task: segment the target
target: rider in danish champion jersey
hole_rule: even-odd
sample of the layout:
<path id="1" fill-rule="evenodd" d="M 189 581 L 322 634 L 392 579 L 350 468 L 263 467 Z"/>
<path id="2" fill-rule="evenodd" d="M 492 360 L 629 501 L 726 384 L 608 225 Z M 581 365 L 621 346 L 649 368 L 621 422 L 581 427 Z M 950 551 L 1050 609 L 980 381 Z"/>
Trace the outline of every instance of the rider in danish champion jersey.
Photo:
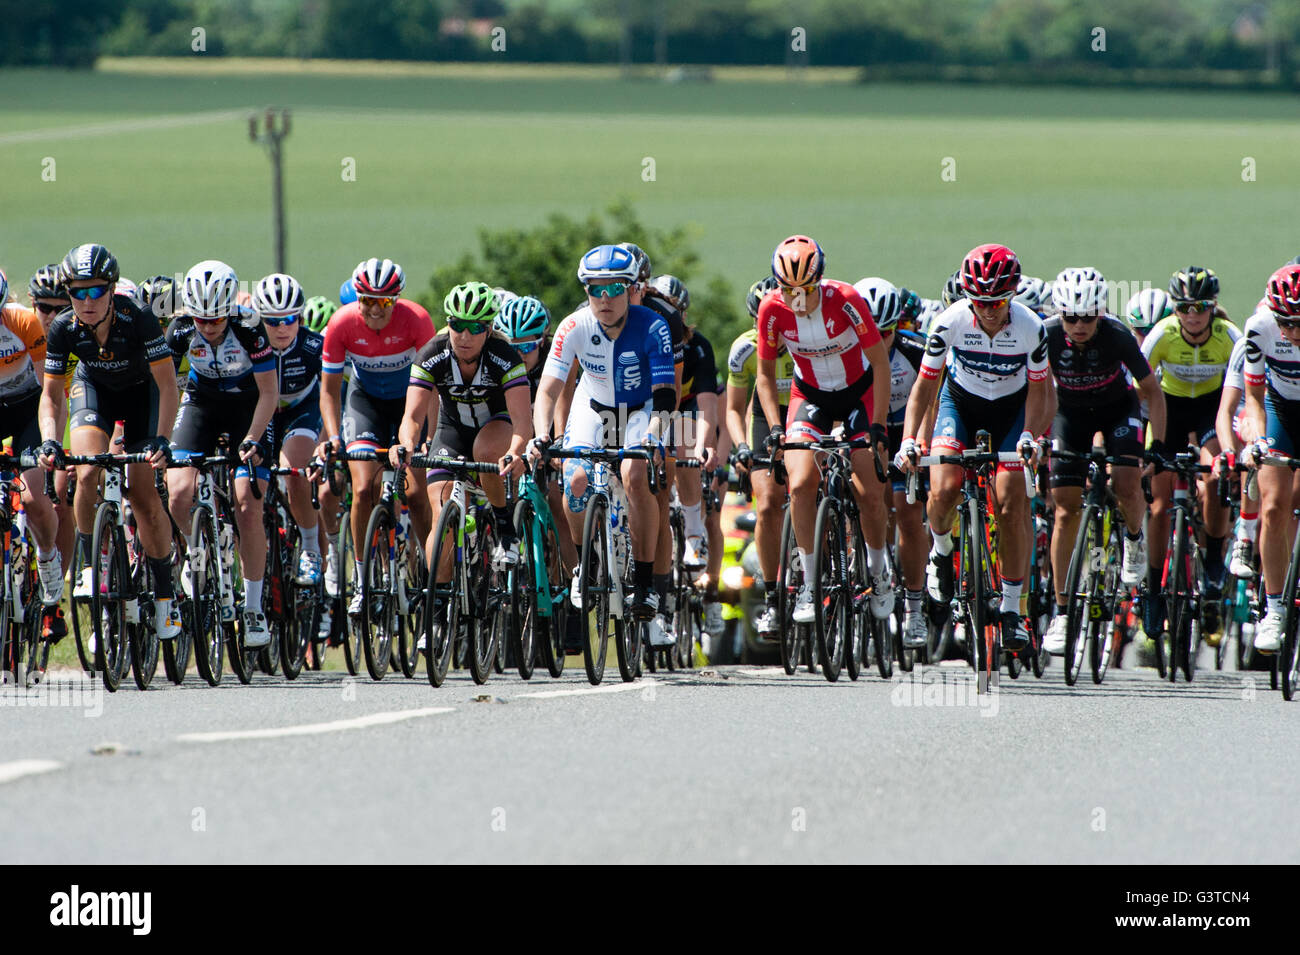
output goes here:
<path id="1" fill-rule="evenodd" d="M 584 255 L 577 276 L 587 289 L 588 305 L 562 320 L 554 335 L 534 410 L 534 456 L 553 440 L 552 423 L 555 403 L 574 365 L 582 368 L 563 440 L 566 448 L 663 447 L 668 416 L 677 405 L 671 335 L 668 326 L 654 311 L 628 303 L 628 288 L 637 278 L 637 262 L 630 253 L 615 246 L 598 246 Z M 660 522 L 660 499 L 650 492 L 646 463 L 627 460 L 619 468 L 628 501 L 635 575 L 632 615 L 644 620 L 653 619 L 659 612 L 659 598 L 652 585 Z M 566 461 L 566 515 L 575 539 L 582 539 L 582 513 L 591 494 L 590 476 L 584 462 Z M 582 582 L 575 576 L 574 600 L 579 600 Z"/>
<path id="2" fill-rule="evenodd" d="M 1245 371 L 1248 338 L 1245 332 L 1233 347 L 1225 373 L 1220 405 L 1216 418 L 1216 432 L 1223 449 L 1221 456 L 1227 455 L 1239 457 L 1244 448 L 1262 436 L 1256 429 L 1255 419 L 1246 412 L 1246 394 Z M 1235 577 L 1251 579 L 1258 573 L 1255 557 L 1255 545 L 1258 527 L 1259 502 L 1250 495 L 1248 482 L 1240 482 L 1240 513 L 1236 526 L 1228 573 Z M 1269 310 L 1266 304 L 1263 309 L 1266 315 Z"/>
<path id="3" fill-rule="evenodd" d="M 1261 457 L 1269 451 L 1292 457 L 1300 456 L 1300 265 L 1287 265 L 1274 272 L 1267 285 L 1267 313 L 1258 312 L 1247 322 L 1245 375 L 1247 411 L 1260 438 L 1248 445 L 1243 456 L 1247 464 L 1258 469 L 1261 515 L 1259 544 L 1268 612 L 1255 635 L 1254 648 L 1267 654 L 1280 650 L 1284 637 L 1283 600 L 1288 558 L 1296 530 L 1293 507 L 1296 479 L 1293 471 L 1283 467 L 1257 467 Z"/>
<path id="4" fill-rule="evenodd" d="M 154 576 L 156 630 L 160 639 L 173 639 L 181 630 L 180 612 L 173 604 L 170 525 L 149 469 L 164 467 L 169 457 L 169 439 L 178 403 L 175 377 L 170 356 L 158 319 L 127 296 L 113 294 L 121 273 L 116 258 L 102 245 L 86 244 L 73 248 L 60 264 L 59 278 L 71 297 L 71 307 L 53 320 L 47 338 L 44 376 L 38 414 L 42 443 L 40 465 L 54 469 L 61 459 L 65 416 L 71 415 L 70 450 L 76 455 L 106 454 L 117 420 L 124 421 L 125 450 L 150 454 L 150 464 L 127 465 L 127 495 L 138 524 L 140 540 Z M 94 492 L 75 497 L 74 510 L 85 567 L 73 593 L 90 598 L 93 567 L 91 538 L 97 501 Z M 98 488 L 101 468 L 78 465 L 77 482 L 81 488 Z M 64 395 L 63 380 L 71 354 L 79 359 L 69 394 Z"/>
<path id="5" fill-rule="evenodd" d="M 230 265 L 209 259 L 188 270 L 182 288 L 183 306 L 191 320 L 175 319 L 167 334 L 174 359 L 188 354 L 189 371 L 173 433 L 173 455 L 178 459 L 217 454 L 220 435 L 243 436 L 237 447 L 244 464 L 235 470 L 233 483 L 244 599 L 242 615 L 245 647 L 267 646 L 271 638 L 262 605 L 262 588 L 267 552 L 262 499 L 254 494 L 253 479 L 264 485 L 267 472 L 261 467 L 272 455 L 266 435 L 279 398 L 274 358 L 264 327 L 257 315 L 238 304 L 239 280 Z M 172 516 L 186 538 L 190 534 L 193 504 L 199 477 L 192 467 L 169 470 L 167 481 Z M 186 568 L 183 580 L 192 580 L 197 562 Z M 190 554 L 191 562 L 202 561 L 202 554 Z"/>
<path id="6" fill-rule="evenodd" d="M 869 309 L 851 284 L 823 278 L 824 255 L 820 246 L 808 236 L 796 235 L 783 240 L 774 251 L 771 269 L 780 286 L 760 301 L 757 393 L 768 420 L 775 423 L 767 441 L 776 446 L 784 442 L 784 429 L 780 421 L 775 369 L 782 340 L 794 361 L 795 373 L 786 421 L 792 440 L 814 442 L 830 434 L 836 422 L 842 422 L 849 441 L 869 436 L 868 447 L 851 451 L 852 482 L 868 552 L 868 574 L 872 585 L 871 611 L 879 620 L 888 616 L 893 606 L 893 587 L 885 547 L 886 511 L 882 486 L 870 457 L 888 452 L 889 362 Z M 797 559 L 804 568 L 811 548 L 821 473 L 812 450 L 793 450 L 786 454 Z M 796 623 L 809 623 L 815 618 L 810 580 L 805 578 L 792 616 Z"/>
<path id="7" fill-rule="evenodd" d="M 411 365 L 417 352 L 434 336 L 434 326 L 426 310 L 416 303 L 397 297 L 406 285 L 402 268 L 390 259 L 370 258 L 358 264 L 351 281 L 358 298 L 331 315 L 324 337 L 321 407 L 324 431 L 317 455 L 324 458 L 328 445 L 335 451 L 376 451 L 390 446 L 396 439 L 405 408 Z M 382 462 L 371 460 L 348 461 L 353 498 L 350 516 L 353 541 L 364 541 L 366 525 L 377 500 Z M 409 467 L 405 469 L 407 502 L 413 531 L 419 540 L 427 540 L 432 527 L 424 471 Z M 362 588 L 356 587 L 347 612 L 354 617 L 362 612 Z M 342 377 L 346 366 L 353 368 L 345 408 L 342 404 Z M 361 579 L 360 552 L 353 566 L 356 581 Z"/>
<path id="8" fill-rule="evenodd" d="M 1037 465 L 1037 437 L 1046 431 L 1056 407 L 1042 320 L 1025 306 L 1013 300 L 1022 273 L 1016 253 L 1003 245 L 985 244 L 970 251 L 963 262 L 959 277 L 964 294 L 934 319 L 918 382 L 909 398 L 903 440 L 895 462 L 903 471 L 914 469 L 917 452 L 916 437 L 929 407 L 939 398 L 932 445 L 935 453 L 952 454 L 965 450 L 980 429 L 990 433 L 992 451 L 1019 451 L 1032 467 Z M 1028 635 L 1020 620 L 1020 597 L 1028 567 L 1031 540 L 1028 501 L 1019 465 L 999 464 L 995 479 L 1000 570 L 1002 579 L 1001 626 L 1003 645 L 1013 651 L 1024 647 Z M 945 607 L 953 596 L 952 532 L 964 478 L 963 466 L 942 464 L 931 467 L 928 507 L 932 539 L 927 585 L 932 598 Z M 940 391 L 939 379 L 947 363 L 947 376 Z"/>
<path id="9" fill-rule="evenodd" d="M 1172 274 L 1168 292 L 1175 313 L 1157 324 L 1143 342 L 1143 353 L 1159 376 L 1167 407 L 1166 443 L 1173 452 L 1185 450 L 1189 444 L 1199 447 L 1203 464 L 1210 465 L 1222 449 L 1215 430 L 1224 370 L 1240 332 L 1227 318 L 1216 317 L 1220 279 L 1208 268 L 1193 266 Z M 1205 599 L 1202 603 L 1202 632 L 1213 636 L 1220 628 L 1220 599 L 1224 569 L 1224 548 L 1231 511 L 1223 507 L 1208 475 L 1202 474 L 1196 483 L 1205 525 Z M 1148 522 L 1148 569 L 1147 594 L 1159 594 L 1169 539 L 1170 511 L 1174 489 L 1174 475 L 1168 472 L 1156 475 L 1152 482 L 1153 499 Z M 1160 600 L 1146 601 L 1146 633 L 1154 639 L 1162 629 L 1163 607 Z"/>

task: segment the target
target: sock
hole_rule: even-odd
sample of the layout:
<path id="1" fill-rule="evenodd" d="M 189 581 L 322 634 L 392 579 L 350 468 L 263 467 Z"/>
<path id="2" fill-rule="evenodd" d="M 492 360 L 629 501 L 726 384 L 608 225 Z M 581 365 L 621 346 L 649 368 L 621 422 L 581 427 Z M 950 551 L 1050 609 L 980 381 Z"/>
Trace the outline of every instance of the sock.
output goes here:
<path id="1" fill-rule="evenodd" d="M 262 612 L 262 592 L 263 582 L 261 579 L 254 581 L 244 578 L 243 580 L 245 599 L 245 608 Z M 358 572 L 358 581 L 361 575 Z"/>
<path id="2" fill-rule="evenodd" d="M 1266 593 L 1266 613 L 1275 616 L 1280 616 L 1283 609 L 1282 596 L 1281 591 L 1275 594 L 1271 593 Z"/>
<path id="3" fill-rule="evenodd" d="M 38 542 L 36 546 L 38 561 L 47 563 L 57 555 L 57 549 L 52 547 L 48 550 L 42 548 Z"/>
<path id="4" fill-rule="evenodd" d="M 1257 535 L 1258 519 L 1258 511 L 1248 517 L 1243 510 L 1242 515 L 1237 524 L 1237 539 L 1243 541 L 1253 543 Z"/>
<path id="5" fill-rule="evenodd" d="M 701 514 L 701 502 L 693 505 L 683 505 L 685 532 L 688 537 L 697 536 L 701 537 L 705 536 L 705 530 Z"/>
<path id="6" fill-rule="evenodd" d="M 637 589 L 647 591 L 651 588 L 652 584 L 653 570 L 653 561 L 648 561 L 634 560 L 634 583 Z"/>
<path id="7" fill-rule="evenodd" d="M 319 538 L 317 527 L 313 525 L 311 528 L 302 528 L 302 534 L 301 538 L 303 551 L 308 553 L 312 553 L 319 556 L 321 554 Z"/>
<path id="8" fill-rule="evenodd" d="M 1140 527 L 1136 533 L 1129 532 L 1126 527 L 1125 535 L 1128 540 L 1137 541 L 1141 540 L 1143 534 Z"/>
<path id="9" fill-rule="evenodd" d="M 796 547 L 794 551 L 795 558 L 793 562 L 794 566 L 805 571 L 809 570 L 809 565 L 806 554 L 802 548 Z"/>
<path id="10" fill-rule="evenodd" d="M 92 536 L 78 532 L 77 535 L 78 545 L 80 548 L 85 566 L 92 566 Z"/>
<path id="11" fill-rule="evenodd" d="M 932 529 L 931 531 L 934 549 L 936 553 L 945 556 L 951 555 L 954 546 L 952 538 L 951 531 L 943 534 L 940 534 Z"/>
<path id="12" fill-rule="evenodd" d="M 919 590 L 905 590 L 906 613 L 919 613 L 922 608 L 923 592 Z"/>
<path id="13" fill-rule="evenodd" d="M 671 584 L 671 573 L 653 574 L 653 586 L 659 597 L 660 608 L 665 608 L 668 602 L 667 598 L 668 590 Z"/>
<path id="14" fill-rule="evenodd" d="M 1055 606 L 1056 610 L 1055 611 L 1057 616 L 1063 616 L 1067 613 L 1068 603 L 1062 603 L 1058 601 Z"/>
<path id="15" fill-rule="evenodd" d="M 1149 596 L 1159 595 L 1162 583 L 1162 570 L 1157 568 L 1153 568 L 1149 566 L 1147 577 L 1147 592 Z"/>
<path id="16" fill-rule="evenodd" d="M 155 597 L 168 600 L 174 596 L 170 557 L 164 558 L 158 558 L 148 557 L 149 565 L 153 575 L 154 581 Z"/>
<path id="17" fill-rule="evenodd" d="M 886 552 L 884 548 L 874 548 L 868 547 L 868 566 L 871 574 L 876 575 L 884 572 L 887 567 L 887 563 Z"/>
<path id="18" fill-rule="evenodd" d="M 1023 578 L 1015 579 L 1003 577 L 1003 582 L 1000 612 L 1004 613 L 1011 612 L 1020 613 L 1020 598 L 1023 585 Z"/>
<path id="19" fill-rule="evenodd" d="M 353 580 L 357 592 L 360 592 L 363 578 L 363 565 L 362 561 L 354 560 L 354 575 Z"/>
<path id="20" fill-rule="evenodd" d="M 492 508 L 495 520 L 495 528 L 499 537 L 507 535 L 514 536 L 513 521 L 511 512 L 508 506 L 497 507 L 493 504 Z"/>
<path id="21" fill-rule="evenodd" d="M 769 601 L 774 601 L 778 592 L 778 582 L 774 580 L 772 581 L 764 581 L 765 595 Z"/>
<path id="22" fill-rule="evenodd" d="M 1225 537 L 1206 537 L 1206 571 L 1207 579 L 1217 586 L 1224 576 L 1224 562 L 1223 557 Z"/>

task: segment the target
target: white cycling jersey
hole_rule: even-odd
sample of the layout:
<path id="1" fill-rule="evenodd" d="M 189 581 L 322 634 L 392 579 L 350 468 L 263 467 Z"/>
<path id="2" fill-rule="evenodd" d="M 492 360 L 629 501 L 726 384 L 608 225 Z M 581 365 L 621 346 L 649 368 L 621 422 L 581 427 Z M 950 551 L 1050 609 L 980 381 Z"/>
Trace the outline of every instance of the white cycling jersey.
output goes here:
<path id="1" fill-rule="evenodd" d="M 980 328 L 968 300 L 961 299 L 934 318 L 920 371 L 922 378 L 937 379 L 947 359 L 948 385 L 978 399 L 991 400 L 1012 396 L 1026 386 L 1028 381 L 1040 381 L 1046 378 L 1049 366 L 1047 341 L 1043 323 L 1033 311 L 1019 302 L 1012 301 L 1009 306 L 1009 319 L 1002 329 L 991 337 Z"/>
<path id="2" fill-rule="evenodd" d="M 644 405 L 650 400 L 655 387 L 675 384 L 675 378 L 671 334 L 668 324 L 649 308 L 631 305 L 625 322 L 616 339 L 610 339 L 588 306 L 584 306 L 561 321 L 553 338 L 543 371 L 546 376 L 566 381 L 575 361 L 582 370 L 575 401 L 594 402 L 608 407 Z"/>
<path id="3" fill-rule="evenodd" d="M 1300 400 L 1300 350 L 1283 336 L 1271 312 L 1257 312 L 1246 322 L 1244 339 L 1246 343 L 1244 375 L 1246 386 L 1265 386 L 1273 398 L 1288 401 Z"/>

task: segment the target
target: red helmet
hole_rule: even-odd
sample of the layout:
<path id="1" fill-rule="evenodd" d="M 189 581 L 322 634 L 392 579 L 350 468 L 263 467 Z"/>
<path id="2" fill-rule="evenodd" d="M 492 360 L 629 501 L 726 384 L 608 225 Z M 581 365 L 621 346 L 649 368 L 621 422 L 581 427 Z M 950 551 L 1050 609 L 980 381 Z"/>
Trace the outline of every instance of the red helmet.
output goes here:
<path id="1" fill-rule="evenodd" d="M 405 278 L 401 267 L 389 259 L 370 258 L 358 264 L 353 274 L 353 282 L 358 295 L 370 297 L 396 297 L 405 287 Z"/>
<path id="2" fill-rule="evenodd" d="M 821 279 L 824 269 L 824 254 L 817 242 L 809 237 L 801 235 L 794 235 L 784 240 L 777 246 L 772 259 L 772 274 L 782 286 L 789 288 L 805 287 L 813 285 Z"/>
<path id="3" fill-rule="evenodd" d="M 1267 284 L 1266 300 L 1268 308 L 1276 315 L 1291 317 L 1300 315 L 1300 265 L 1288 265 L 1277 270 L 1270 278 Z"/>
<path id="4" fill-rule="evenodd" d="M 1015 253 L 1005 246 L 996 244 L 985 244 L 972 249 L 964 258 L 961 269 L 961 283 L 970 299 L 985 300 L 1007 298 L 1015 295 L 1021 278 L 1021 266 Z"/>

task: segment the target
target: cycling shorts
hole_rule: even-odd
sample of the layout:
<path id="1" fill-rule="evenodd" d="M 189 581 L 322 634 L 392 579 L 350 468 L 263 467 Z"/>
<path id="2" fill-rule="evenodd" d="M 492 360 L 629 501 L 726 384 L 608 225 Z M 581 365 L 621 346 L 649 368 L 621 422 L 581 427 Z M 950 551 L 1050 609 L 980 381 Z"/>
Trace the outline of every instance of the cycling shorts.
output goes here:
<path id="1" fill-rule="evenodd" d="M 1054 449 L 1086 454 L 1092 449 L 1094 434 L 1101 432 L 1107 454 L 1114 456 L 1130 456 L 1140 461 L 1143 451 L 1143 431 L 1136 393 L 1122 400 L 1094 407 L 1060 407 L 1051 430 Z M 1085 487 L 1088 464 L 1084 461 L 1052 459 L 1050 487 Z"/>
<path id="2" fill-rule="evenodd" d="M 125 388 L 101 387 L 88 377 L 74 373 L 69 393 L 70 429 L 74 430 L 80 427 L 94 427 L 111 439 L 117 421 L 124 421 L 124 449 L 126 453 L 139 453 L 146 443 L 159 435 L 158 420 L 159 392 L 152 376 Z"/>
<path id="3" fill-rule="evenodd" d="M 387 448 L 397 440 L 398 431 L 405 411 L 405 396 L 391 399 L 374 398 L 355 385 L 349 389 L 342 417 L 342 439 L 347 451 Z"/>
<path id="4" fill-rule="evenodd" d="M 254 391 L 246 395 L 228 396 L 219 399 L 200 396 L 193 392 L 182 392 L 180 405 L 172 437 L 173 456 L 178 460 L 194 456 L 216 455 L 221 434 L 229 435 L 231 450 L 237 450 L 247 435 L 253 418 L 258 400 L 258 392 Z M 268 455 L 273 444 L 269 427 L 260 440 Z M 249 478 L 249 467 L 239 464 L 233 473 L 240 478 Z M 256 473 L 261 480 L 269 480 L 270 472 L 266 467 L 259 466 Z"/>
<path id="5" fill-rule="evenodd" d="M 837 422 L 843 422 L 846 439 L 853 440 L 869 435 L 873 405 L 872 375 L 869 370 L 846 388 L 837 392 L 827 392 L 813 388 L 796 377 L 792 385 L 786 430 L 788 439 L 794 441 L 814 441 L 829 434 Z"/>
<path id="6" fill-rule="evenodd" d="M 475 460 L 474 443 L 482 428 L 475 426 L 468 426 L 459 422 L 440 417 L 430 443 L 431 454 L 450 457 L 462 457 L 468 460 Z M 428 484 L 455 479 L 455 475 L 444 469 L 430 468 L 428 472 Z M 500 414 L 492 417 L 489 421 L 504 421 L 510 423 L 509 414 Z"/>
<path id="7" fill-rule="evenodd" d="M 954 454 L 973 447 L 977 433 L 982 430 L 989 433 L 992 452 L 1013 452 L 1023 431 L 1027 387 L 1011 395 L 993 399 L 978 398 L 952 388 L 950 382 L 945 382 L 940 394 L 932 442 L 932 451 L 936 454 Z M 1000 464 L 997 470 L 1022 470 L 1023 464 Z"/>
<path id="8" fill-rule="evenodd" d="M 297 437 L 307 437 L 315 443 L 323 427 L 323 423 L 318 401 L 304 401 L 302 404 L 276 411 L 272 419 L 271 430 L 275 436 L 278 448 L 282 448 L 287 440 Z"/>
<path id="9" fill-rule="evenodd" d="M 0 436 L 10 436 L 12 440 L 12 447 L 15 455 L 34 448 L 42 443 L 38 419 L 38 408 L 42 392 L 38 390 L 12 401 L 0 402 Z"/>
<path id="10" fill-rule="evenodd" d="M 755 394 L 751 402 L 751 409 L 749 433 L 749 443 L 752 451 L 757 455 L 766 456 L 766 440 L 771 430 L 760 401 Z M 788 414 L 788 406 L 779 406 L 779 414 L 782 421 L 787 420 Z M 755 465 L 754 470 L 769 470 L 769 465 Z"/>
<path id="11" fill-rule="evenodd" d="M 1196 447 L 1204 446 L 1216 437 L 1216 419 L 1221 397 L 1221 388 L 1210 393 L 1194 397 L 1185 397 L 1165 394 L 1167 417 L 1165 443 L 1171 453 L 1184 451 L 1189 440 Z"/>
<path id="12" fill-rule="evenodd" d="M 1300 449 L 1300 407 L 1296 407 L 1295 403 L 1279 401 L 1270 390 L 1265 396 L 1266 428 L 1266 435 L 1269 446 L 1275 452 L 1289 456 L 1297 456 L 1297 449 Z"/>

